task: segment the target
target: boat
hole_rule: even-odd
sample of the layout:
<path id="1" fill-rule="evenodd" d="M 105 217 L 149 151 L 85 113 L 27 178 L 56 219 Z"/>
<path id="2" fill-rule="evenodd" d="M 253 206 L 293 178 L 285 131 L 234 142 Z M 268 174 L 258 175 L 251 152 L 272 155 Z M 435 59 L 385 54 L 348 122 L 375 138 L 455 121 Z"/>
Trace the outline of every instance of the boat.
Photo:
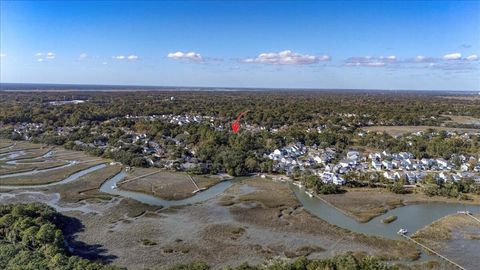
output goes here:
<path id="1" fill-rule="evenodd" d="M 397 233 L 401 235 L 406 235 L 404 234 L 408 233 L 408 230 L 403 228 L 401 228 Z"/>
<path id="2" fill-rule="evenodd" d="M 202 188 L 195 190 L 191 193 L 194 194 L 195 194 L 202 191 L 206 190 L 208 188 Z"/>
<path id="3" fill-rule="evenodd" d="M 309 191 L 306 191 L 306 193 L 311 199 L 313 197 L 313 193 Z"/>
<path id="4" fill-rule="evenodd" d="M 114 183 L 111 187 L 111 189 L 116 189 L 117 187 L 116 183 L 115 185 Z"/>

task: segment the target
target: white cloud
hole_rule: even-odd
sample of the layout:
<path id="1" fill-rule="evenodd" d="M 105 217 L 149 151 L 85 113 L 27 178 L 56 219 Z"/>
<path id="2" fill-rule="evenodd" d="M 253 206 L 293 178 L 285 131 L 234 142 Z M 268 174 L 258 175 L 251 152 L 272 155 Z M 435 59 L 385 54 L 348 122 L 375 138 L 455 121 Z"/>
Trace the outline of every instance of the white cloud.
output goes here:
<path id="1" fill-rule="evenodd" d="M 184 52 L 176 51 L 178 52 L 170 53 L 167 56 L 167 57 L 174 60 L 186 60 L 191 61 L 202 62 L 203 60 L 201 54 L 194 52 Z"/>
<path id="2" fill-rule="evenodd" d="M 78 58 L 80 60 L 84 60 L 88 58 L 88 54 L 86 53 L 81 53 Z"/>
<path id="3" fill-rule="evenodd" d="M 450 53 L 452 54 L 447 54 L 443 56 L 443 59 L 446 60 L 460 60 L 462 56 L 460 53 Z"/>
<path id="4" fill-rule="evenodd" d="M 386 66 L 390 64 L 396 63 L 397 59 L 397 57 L 393 55 L 385 57 L 382 56 L 378 57 L 367 56 L 363 57 L 351 57 L 346 60 L 345 63 L 346 66 L 354 66 L 375 67 L 382 67 Z"/>
<path id="5" fill-rule="evenodd" d="M 466 60 L 471 61 L 477 61 L 479 58 L 477 55 L 473 54 L 471 56 L 470 54 L 467 58 L 466 56 Z"/>
<path id="6" fill-rule="evenodd" d="M 8 56 L 6 54 L 0 53 L 0 60 L 1 58 L 5 58 Z"/>
<path id="7" fill-rule="evenodd" d="M 119 56 L 114 56 L 113 59 L 120 60 L 125 60 L 134 61 L 139 59 L 140 58 L 136 55 L 127 55 L 129 56 L 121 55 L 117 55 Z"/>
<path id="8" fill-rule="evenodd" d="M 283 65 L 300 65 L 313 64 L 317 63 L 321 61 L 330 61 L 331 57 L 327 55 L 317 56 L 300 54 L 300 53 L 293 52 L 290 50 L 286 50 L 276 53 L 275 52 L 269 53 L 263 53 L 259 54 L 256 58 L 248 58 L 243 60 L 242 62 L 247 63 L 258 63 L 262 64 Z"/>
<path id="9" fill-rule="evenodd" d="M 54 60 L 56 58 L 56 54 L 52 52 L 38 52 L 35 54 L 35 58 L 36 56 L 38 62 L 44 62 L 46 60 Z"/>
<path id="10" fill-rule="evenodd" d="M 46 54 L 46 58 L 49 59 L 54 59 L 55 57 L 55 53 L 51 52 L 49 52 Z"/>

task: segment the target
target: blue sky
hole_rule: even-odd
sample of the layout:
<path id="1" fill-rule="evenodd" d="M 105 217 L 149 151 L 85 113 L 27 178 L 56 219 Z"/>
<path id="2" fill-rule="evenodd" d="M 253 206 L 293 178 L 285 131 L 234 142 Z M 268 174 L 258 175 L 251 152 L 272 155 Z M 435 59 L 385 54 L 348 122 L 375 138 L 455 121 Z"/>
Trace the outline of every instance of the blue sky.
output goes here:
<path id="1" fill-rule="evenodd" d="M 183 2 L 73 1 L 0 1 L 0 82 L 158 85 L 173 86 L 201 86 L 307 88 L 404 89 L 480 90 L 480 1 L 426 1 L 420 2 L 368 1 L 305 1 L 266 1 L 228 2 L 187 1 Z"/>

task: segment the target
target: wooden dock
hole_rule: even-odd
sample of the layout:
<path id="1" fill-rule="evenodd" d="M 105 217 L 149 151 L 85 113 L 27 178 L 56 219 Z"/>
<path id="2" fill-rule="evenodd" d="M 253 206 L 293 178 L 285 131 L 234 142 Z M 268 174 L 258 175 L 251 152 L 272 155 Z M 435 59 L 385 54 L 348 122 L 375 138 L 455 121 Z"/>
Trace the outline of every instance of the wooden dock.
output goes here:
<path id="1" fill-rule="evenodd" d="M 123 184 L 137 180 L 148 176 L 156 174 L 162 171 L 163 170 L 160 170 L 156 171 L 149 173 L 139 176 L 126 180 L 122 182 L 117 183 L 120 185 L 124 185 Z"/>
<path id="2" fill-rule="evenodd" d="M 470 217 L 480 223 L 480 219 L 477 218 L 470 213 L 466 213 L 466 215 Z"/>
<path id="3" fill-rule="evenodd" d="M 398 234 L 409 240 L 413 242 L 417 245 L 426 250 L 446 261 L 449 263 L 462 270 L 466 270 L 466 269 L 455 262 L 451 260 L 437 252 L 413 239 L 405 234 L 401 233 Z"/>

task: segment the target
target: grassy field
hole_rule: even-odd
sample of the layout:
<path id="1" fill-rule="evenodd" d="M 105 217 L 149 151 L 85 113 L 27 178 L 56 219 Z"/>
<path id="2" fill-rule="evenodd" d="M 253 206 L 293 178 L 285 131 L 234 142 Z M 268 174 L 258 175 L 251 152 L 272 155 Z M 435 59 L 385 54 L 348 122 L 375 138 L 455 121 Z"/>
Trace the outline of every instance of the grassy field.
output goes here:
<path id="1" fill-rule="evenodd" d="M 15 160 L 19 160 L 19 162 L 22 162 L 24 160 L 41 157 L 43 155 L 54 149 L 55 148 L 50 147 L 40 146 L 40 148 L 26 150 L 24 155 L 18 156 L 20 157 L 15 158 Z"/>
<path id="2" fill-rule="evenodd" d="M 193 193 L 196 189 L 186 173 L 180 172 L 172 172 L 151 168 L 147 169 L 143 168 L 135 168 L 119 185 L 121 189 L 140 192 L 160 197 L 160 198 L 168 200 L 177 200 L 187 198 L 193 195 Z M 223 179 L 217 176 L 196 175 L 192 175 L 195 181 L 200 188 L 209 188 Z M 132 179 L 138 177 L 142 177 L 135 180 L 128 182 Z M 144 177 L 140 176 L 148 175 Z"/>
<path id="3" fill-rule="evenodd" d="M 0 140 L 0 149 L 6 148 L 14 144 L 13 143 L 13 142 L 8 140 Z"/>
<path id="4" fill-rule="evenodd" d="M 480 129 L 457 128 L 446 127 L 432 126 L 370 126 L 361 128 L 366 131 L 373 132 L 385 132 L 392 136 L 400 136 L 407 133 L 413 133 L 421 131 L 425 131 L 428 129 L 442 130 L 449 131 L 453 131 L 463 133 L 467 133 L 471 134 L 476 133 L 480 133 Z"/>
<path id="5" fill-rule="evenodd" d="M 349 189 L 347 193 L 332 195 L 322 195 L 321 197 L 335 206 L 345 211 L 360 222 L 367 222 L 375 217 L 385 213 L 389 210 L 404 205 L 402 196 L 391 193 L 383 189 L 381 191 L 377 189 Z"/>
<path id="6" fill-rule="evenodd" d="M 458 124 L 473 125 L 480 126 L 480 119 L 474 117 L 468 116 L 450 115 L 442 115 L 451 119 L 450 121 L 446 121 L 445 123 L 453 123 Z"/>
<path id="7" fill-rule="evenodd" d="M 52 168 L 65 165 L 69 163 L 62 161 L 57 161 L 53 160 L 50 162 L 42 162 L 25 164 L 9 165 L 4 165 L 0 166 L 0 175 L 30 171 L 37 169 L 43 169 Z"/>
<path id="8" fill-rule="evenodd" d="M 412 237 L 416 239 L 425 242 L 434 242 L 442 240 L 451 240 L 453 236 L 452 237 L 452 232 L 456 230 L 462 231 L 463 228 L 468 227 L 480 227 L 479 223 L 470 217 L 463 214 L 455 214 L 446 216 L 434 222 L 428 226 L 416 232 Z M 465 238 L 476 239 L 480 239 L 480 232 L 474 235 L 469 232 L 464 231 L 461 235 Z M 480 218 L 480 214 L 476 214 L 475 217 Z"/>
<path id="9" fill-rule="evenodd" d="M 451 214 L 453 215 L 446 216 L 436 221 L 415 233 L 412 237 L 421 243 L 426 245 L 434 250 L 451 259 L 462 266 L 467 269 L 480 269 L 480 262 L 478 258 L 480 243 L 480 224 L 472 218 L 462 214 Z M 480 219 L 480 212 L 473 215 Z"/>
<path id="10" fill-rule="evenodd" d="M 75 173 L 80 171 L 105 162 L 105 161 L 98 160 L 91 162 L 78 164 L 60 169 L 51 171 L 37 173 L 37 174 L 21 176 L 5 178 L 0 179 L 0 185 L 35 185 L 46 184 L 50 183 L 57 182 Z"/>
<path id="11" fill-rule="evenodd" d="M 278 184 L 270 180 L 269 180 L 256 177 L 252 178 L 248 178 L 242 181 L 244 183 L 255 189 L 255 191 L 242 195 L 238 198 L 239 202 L 250 202 L 254 201 L 259 203 L 268 208 L 289 207 L 295 207 L 300 206 L 298 202 L 294 197 L 290 196 L 292 192 L 290 189 L 278 188 Z M 277 192 L 272 192 L 273 189 Z"/>
<path id="12" fill-rule="evenodd" d="M 381 220 L 382 223 L 387 224 L 391 223 L 397 220 L 398 217 L 396 216 L 390 216 L 386 218 Z"/>

